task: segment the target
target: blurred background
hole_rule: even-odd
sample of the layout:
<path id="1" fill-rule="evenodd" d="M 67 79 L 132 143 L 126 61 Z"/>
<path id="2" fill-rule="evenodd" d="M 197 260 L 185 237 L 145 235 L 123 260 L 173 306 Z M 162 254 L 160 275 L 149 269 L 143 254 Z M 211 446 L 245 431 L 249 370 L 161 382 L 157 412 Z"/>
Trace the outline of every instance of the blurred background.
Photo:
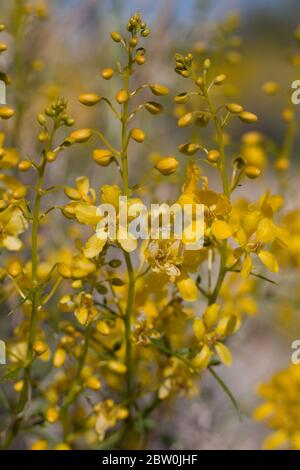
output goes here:
<path id="1" fill-rule="evenodd" d="M 255 186 L 257 194 L 249 194 L 249 198 L 258 197 L 268 189 L 275 193 L 280 189 L 281 181 L 273 167 L 285 142 L 287 125 L 281 113 L 287 105 L 292 81 L 300 78 L 300 49 L 294 35 L 300 20 L 298 0 L 228 0 L 222 2 L 214 0 L 52 0 L 47 3 L 36 2 L 40 9 L 39 17 L 26 24 L 21 34 L 15 21 L 11 0 L 1 0 L 1 21 L 11 21 L 5 38 L 10 51 L 1 58 L 1 69 L 5 69 L 13 77 L 12 86 L 8 88 L 8 104 L 18 108 L 18 119 L 5 124 L 4 130 L 11 136 L 5 144 L 16 147 L 21 156 L 33 156 L 38 149 L 36 115 L 45 108 L 46 104 L 58 96 L 64 96 L 70 103 L 71 115 L 76 119 L 76 128 L 95 126 L 116 141 L 120 132 L 108 109 L 102 106 L 87 110 L 77 102 L 78 94 L 85 92 L 95 92 L 113 99 L 118 86 L 117 79 L 106 82 L 100 76 L 101 68 L 113 66 L 121 51 L 110 39 L 110 30 L 123 30 L 129 16 L 137 10 L 141 12 L 152 31 L 146 42 L 146 64 L 138 70 L 136 83 L 157 82 L 169 85 L 171 98 L 186 89 L 186 81 L 174 73 L 174 54 L 192 52 L 196 59 L 212 58 L 214 72 L 228 75 L 225 93 L 234 102 L 240 103 L 260 118 L 251 129 L 265 135 L 266 170 Z M 230 371 L 222 367 L 222 377 L 234 392 L 245 416 L 240 423 L 227 397 L 207 375 L 203 383 L 200 397 L 192 402 L 182 399 L 166 414 L 152 447 L 171 449 L 258 449 L 267 431 L 265 427 L 252 421 L 251 414 L 258 400 L 255 394 L 257 384 L 267 379 L 277 370 L 288 365 L 290 361 L 292 340 L 300 339 L 299 316 L 299 297 L 300 278 L 298 270 L 288 267 L 282 274 L 277 286 L 269 284 L 263 288 L 263 299 L 259 304 L 257 314 L 246 321 L 244 327 L 234 339 L 231 346 L 234 362 Z M 185 157 L 178 154 L 178 145 L 191 137 L 190 128 L 178 131 L 176 119 L 183 110 L 172 104 L 172 99 L 165 99 L 165 112 L 154 120 L 145 113 L 140 115 L 140 125 L 147 135 L 146 145 L 132 147 L 130 158 L 131 185 L 136 184 L 142 177 L 155 154 L 174 155 L 183 162 L 179 180 L 183 182 Z M 93 187 L 97 189 L 104 183 L 116 182 L 115 168 L 95 169 L 91 156 L 95 141 L 88 145 L 61 156 L 48 175 L 48 185 L 74 185 L 75 178 L 80 174 L 89 175 Z M 298 120 L 296 115 L 294 122 L 294 139 L 290 150 L 291 166 L 284 183 L 286 203 L 285 210 L 297 210 L 300 206 L 298 186 L 299 176 L 299 143 L 296 133 Z M 161 186 L 153 198 L 174 200 L 178 193 L 178 181 L 171 180 Z M 236 120 L 231 127 L 232 153 L 237 156 L 245 126 Z M 68 231 L 62 230 L 49 231 L 50 243 L 57 248 L 68 240 Z M 279 85 L 279 92 L 274 96 L 264 93 L 263 84 L 276 81 Z M 212 174 L 211 186 L 219 187 L 217 183 Z M 246 186 L 243 190 L 243 197 L 249 190 Z M 60 227 L 58 214 L 56 224 Z"/>

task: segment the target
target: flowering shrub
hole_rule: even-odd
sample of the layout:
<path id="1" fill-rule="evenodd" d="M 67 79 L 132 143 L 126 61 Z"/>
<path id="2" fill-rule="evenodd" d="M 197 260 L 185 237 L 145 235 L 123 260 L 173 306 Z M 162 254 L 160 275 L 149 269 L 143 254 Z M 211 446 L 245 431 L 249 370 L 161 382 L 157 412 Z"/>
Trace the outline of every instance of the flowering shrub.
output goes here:
<path id="1" fill-rule="evenodd" d="M 151 155 L 151 169 L 138 181 L 131 160 L 131 151 L 134 146 L 141 148 L 151 133 L 140 128 L 140 115 L 146 110 L 154 120 L 164 110 L 163 103 L 168 103 L 169 87 L 159 82 L 136 83 L 136 70 L 146 62 L 146 46 L 150 30 L 140 14 L 136 13 L 129 20 L 125 33 L 111 32 L 119 57 L 116 66 L 110 64 L 101 71 L 102 80 L 116 82 L 113 96 L 105 97 L 96 90 L 83 90 L 79 97 L 80 106 L 93 108 L 107 106 L 115 120 L 116 137 L 113 142 L 98 125 L 70 130 L 76 125 L 65 99 L 59 98 L 48 105 L 37 117 L 39 131 L 36 157 L 28 157 L 18 150 L 20 120 L 23 115 L 23 103 L 17 102 L 16 113 L 7 106 L 0 108 L 0 117 L 17 119 L 11 136 L 2 134 L 0 155 L 1 159 L 0 241 L 3 254 L 1 273 L 1 299 L 13 306 L 6 320 L 11 330 L 7 348 L 7 365 L 0 370 L 3 389 L 2 448 L 12 448 L 20 440 L 31 449 L 124 448 L 146 447 L 149 434 L 155 427 L 155 412 L 178 396 L 195 397 L 199 392 L 199 382 L 205 374 L 211 374 L 240 413 L 234 394 L 221 379 L 220 365 L 231 366 L 230 338 L 239 332 L 245 317 L 256 314 L 257 306 L 253 294 L 256 284 L 270 281 L 269 274 L 279 272 L 278 259 L 284 259 L 289 230 L 294 228 L 294 245 L 289 245 L 289 257 L 299 265 L 298 246 L 299 217 L 295 212 L 280 218 L 284 198 L 268 191 L 249 201 L 239 189 L 243 185 L 253 189 L 266 164 L 266 151 L 262 135 L 256 131 L 244 133 L 240 142 L 230 137 L 230 124 L 236 119 L 249 126 L 257 121 L 257 116 L 239 104 L 228 100 L 222 90 L 227 78 L 224 73 L 215 73 L 213 60 L 196 58 L 197 54 L 175 54 L 175 71 L 182 79 L 186 91 L 176 94 L 175 100 L 179 131 L 188 127 L 192 129 L 189 140 L 181 144 L 178 149 L 185 160 L 169 155 Z M 193 214 L 192 225 L 196 223 L 196 206 L 201 204 L 204 211 L 204 246 L 192 251 L 184 238 L 178 240 L 174 235 L 172 217 L 169 237 L 150 236 L 141 243 L 121 224 L 120 197 L 126 197 L 127 209 L 146 200 L 160 204 L 166 201 L 152 190 L 167 179 L 176 184 L 177 194 L 169 203 L 190 206 Z M 89 152 L 91 144 L 95 173 L 115 169 L 115 183 L 93 188 L 88 175 L 78 176 L 72 185 L 48 187 L 45 180 L 48 169 L 56 165 L 64 152 L 67 158 L 80 147 L 81 152 Z M 278 391 L 276 381 L 262 394 L 270 401 L 255 412 L 257 417 L 264 418 L 272 412 L 271 428 L 279 429 L 288 412 L 281 403 L 277 411 L 276 393 L 298 393 L 289 387 Z M 56 212 L 61 213 L 70 235 L 68 247 L 59 246 L 54 254 L 47 246 L 47 230 L 55 230 Z M 115 212 L 115 234 L 110 233 L 107 219 L 99 213 L 99 204 L 110 204 Z M 284 431 L 274 441 L 289 439 L 293 448 L 299 448 L 297 433 L 284 422 Z M 277 171 L 286 171 L 287 149 L 277 160 Z M 297 371 L 293 368 L 281 376 L 297 385 Z M 165 230 L 163 219 L 159 218 L 158 235 Z M 180 185 L 179 170 L 184 167 L 185 181 Z M 59 203 L 53 204 L 52 195 L 60 191 Z M 4 137 L 8 138 L 14 147 L 6 148 Z M 22 10 L 18 17 L 35 13 Z M 265 446 L 273 447 L 274 435 Z M 39 11 L 37 16 L 44 16 L 46 11 Z"/>

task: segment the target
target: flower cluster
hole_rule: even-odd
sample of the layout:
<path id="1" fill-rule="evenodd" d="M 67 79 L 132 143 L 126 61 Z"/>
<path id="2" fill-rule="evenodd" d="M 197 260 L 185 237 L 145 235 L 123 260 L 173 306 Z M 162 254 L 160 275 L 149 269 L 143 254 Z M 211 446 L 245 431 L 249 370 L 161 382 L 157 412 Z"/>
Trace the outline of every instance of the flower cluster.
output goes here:
<path id="1" fill-rule="evenodd" d="M 48 104 L 37 117 L 36 158 L 20 155 L 16 149 L 19 138 L 19 124 L 14 127 L 14 137 L 1 135 L 0 164 L 1 197 L 0 204 L 0 246 L 4 254 L 4 263 L 0 270 L 1 296 L 11 307 L 10 338 L 7 345 L 8 363 L 1 377 L 5 394 L 13 395 L 3 419 L 5 426 L 1 431 L 1 447 L 8 448 L 20 437 L 31 449 L 126 448 L 145 446 L 157 407 L 179 395 L 193 397 L 198 393 L 200 380 L 205 373 L 211 374 L 237 409 L 236 399 L 218 374 L 221 364 L 230 367 L 234 359 L 230 350 L 230 338 L 242 327 L 244 316 L 257 313 L 257 305 L 252 293 L 255 282 L 269 281 L 267 271 L 276 274 L 287 243 L 288 232 L 292 227 L 293 244 L 289 246 L 289 254 L 294 263 L 298 263 L 299 214 L 289 215 L 281 222 L 278 215 L 283 205 L 282 197 L 269 191 L 252 201 L 244 196 L 240 187 L 254 184 L 266 167 L 266 153 L 263 136 L 258 132 L 246 132 L 235 144 L 229 134 L 231 121 L 236 120 L 243 124 L 256 124 L 257 116 L 238 103 L 229 102 L 222 90 L 227 78 L 224 73 L 214 74 L 210 58 L 195 60 L 193 53 L 175 55 L 175 72 L 192 88 L 175 96 L 177 123 L 186 141 L 177 148 L 180 156 L 156 155 L 140 181 L 131 166 L 131 149 L 141 148 L 148 135 L 139 125 L 139 115 L 145 111 L 154 118 L 163 112 L 169 89 L 159 82 L 137 84 L 137 70 L 146 63 L 145 41 L 151 32 L 140 14 L 136 13 L 129 19 L 124 34 L 113 30 L 110 38 L 124 55 L 115 65 L 102 68 L 100 89 L 83 92 L 78 97 L 80 109 L 106 107 L 114 119 L 116 134 L 113 141 L 98 125 L 70 130 L 75 124 L 65 99 L 60 98 Z M 121 223 L 120 197 L 126 197 L 127 210 L 146 199 L 164 204 L 163 196 L 153 196 L 152 184 L 169 181 L 177 183 L 178 192 L 169 202 L 180 206 L 189 205 L 192 212 L 191 229 L 196 223 L 196 205 L 202 205 L 204 213 L 203 247 L 191 250 L 185 237 L 179 240 L 174 235 L 173 218 L 168 238 L 154 236 L 167 229 L 159 215 L 157 232 L 141 243 Z M 58 203 L 53 204 L 51 195 L 60 193 L 61 185 L 47 186 L 47 170 L 60 162 L 63 153 L 72 154 L 79 145 L 81 152 L 88 153 L 96 171 L 115 173 L 115 182 L 96 187 L 89 176 L 81 175 L 68 185 L 64 184 Z M 49 220 L 55 211 L 68 228 L 68 245 L 52 250 L 47 247 L 47 231 L 53 230 Z M 99 212 L 99 204 L 111 205 L 115 215 L 114 222 Z M 102 89 L 106 81 L 117 82 L 112 97 L 103 96 Z M 13 109 L 1 107 L 0 116 L 4 119 L 14 116 Z M 229 38 L 236 25 L 234 21 L 224 26 L 224 35 Z M 13 143 L 13 148 L 5 148 L 5 136 Z M 8 250 L 17 250 L 18 256 L 9 256 Z M 181 168 L 186 179 L 180 184 Z M 296 388 L 296 373 L 290 374 Z"/>

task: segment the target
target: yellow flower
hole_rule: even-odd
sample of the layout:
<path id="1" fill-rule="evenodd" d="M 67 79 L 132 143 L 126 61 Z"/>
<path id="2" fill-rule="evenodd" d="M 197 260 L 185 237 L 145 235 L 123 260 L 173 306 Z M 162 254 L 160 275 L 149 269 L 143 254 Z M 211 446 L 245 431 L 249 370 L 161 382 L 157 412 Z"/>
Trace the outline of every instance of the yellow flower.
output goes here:
<path id="1" fill-rule="evenodd" d="M 0 246 L 7 248 L 8 250 L 17 251 L 22 248 L 22 243 L 18 236 L 26 230 L 28 226 L 28 224 L 21 210 L 18 208 L 10 206 L 0 213 Z"/>

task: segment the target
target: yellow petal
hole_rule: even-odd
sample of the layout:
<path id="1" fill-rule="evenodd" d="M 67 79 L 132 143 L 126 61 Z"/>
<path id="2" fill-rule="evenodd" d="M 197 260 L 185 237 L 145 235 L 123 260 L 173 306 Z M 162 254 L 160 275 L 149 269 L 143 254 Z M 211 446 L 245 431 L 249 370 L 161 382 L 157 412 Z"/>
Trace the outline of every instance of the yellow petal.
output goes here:
<path id="1" fill-rule="evenodd" d="M 201 370 L 205 369 L 208 366 L 212 353 L 208 346 L 205 343 L 202 348 L 200 352 L 193 358 L 192 363 L 192 364 L 196 369 Z"/>
<path id="2" fill-rule="evenodd" d="M 22 247 L 23 245 L 21 241 L 16 237 L 10 236 L 6 236 L 3 240 L 3 244 L 5 247 L 6 248 L 11 251 L 19 251 Z"/>
<path id="3" fill-rule="evenodd" d="M 121 246 L 125 251 L 129 253 L 133 251 L 137 248 L 138 244 L 138 242 L 134 236 L 124 228 L 123 227 L 119 227 L 118 234 L 118 241 Z"/>
<path id="4" fill-rule="evenodd" d="M 270 219 L 266 217 L 259 222 L 256 233 L 256 237 L 257 241 L 264 243 L 271 243 L 274 241 L 275 237 L 275 228 L 273 223 L 271 219 Z"/>
<path id="5" fill-rule="evenodd" d="M 198 297 L 198 290 L 196 285 L 192 278 L 186 278 L 177 282 L 177 285 L 181 295 L 184 300 L 190 302 L 196 301 Z"/>
<path id="6" fill-rule="evenodd" d="M 279 269 L 278 263 L 275 257 L 272 253 L 265 251 L 260 251 L 258 254 L 258 256 L 262 263 L 272 272 L 278 273 Z"/>
<path id="7" fill-rule="evenodd" d="M 249 277 L 251 270 L 252 272 L 253 264 L 251 258 L 249 254 L 247 254 L 243 262 L 241 270 L 241 275 L 243 279 L 245 279 Z"/>
<path id="8" fill-rule="evenodd" d="M 220 220 L 215 220 L 212 225 L 211 228 L 212 233 L 217 239 L 222 240 L 229 238 L 233 234 L 233 230 L 227 222 Z"/>
<path id="9" fill-rule="evenodd" d="M 219 342 L 215 344 L 215 348 L 218 355 L 222 363 L 228 367 L 230 367 L 232 362 L 232 358 L 230 350 L 222 343 Z"/>
<path id="10" fill-rule="evenodd" d="M 220 310 L 220 305 L 219 305 L 215 303 L 207 307 L 203 315 L 203 319 L 206 326 L 209 330 L 212 326 L 214 326 L 218 319 Z"/>
<path id="11" fill-rule="evenodd" d="M 116 185 L 104 185 L 101 189 L 101 202 L 104 204 L 109 204 L 113 205 L 117 210 L 119 206 L 119 198 L 122 194 L 120 188 Z"/>
<path id="12" fill-rule="evenodd" d="M 80 193 L 87 194 L 89 190 L 89 185 L 90 187 L 89 179 L 86 177 L 82 176 L 76 179 L 76 184 L 78 189 Z"/>
<path id="13" fill-rule="evenodd" d="M 200 341 L 202 340 L 205 334 L 206 330 L 203 320 L 199 318 L 197 318 L 194 320 L 193 327 L 194 333 L 197 339 Z"/>
<path id="14" fill-rule="evenodd" d="M 83 308 L 77 308 L 74 313 L 78 321 L 81 325 L 86 325 L 88 321 L 88 310 L 89 309 L 81 307 Z"/>
<path id="15" fill-rule="evenodd" d="M 107 239 L 102 239 L 97 236 L 97 234 L 94 234 L 87 242 L 84 248 L 84 255 L 88 258 L 92 258 L 97 256 L 101 252 L 105 245 L 107 241 Z"/>
<path id="16" fill-rule="evenodd" d="M 253 413 L 253 419 L 257 421 L 261 421 L 266 419 L 267 418 L 273 413 L 274 409 L 274 404 L 270 402 L 265 402 L 267 403 L 264 403 L 255 409 Z"/>
<path id="17" fill-rule="evenodd" d="M 280 447 L 288 440 L 288 437 L 285 431 L 281 430 L 280 430 L 273 433 L 266 437 L 263 444 L 263 449 L 268 450 L 278 449 Z"/>
<path id="18" fill-rule="evenodd" d="M 83 224 L 90 225 L 96 225 L 101 219 L 101 217 L 98 212 L 98 208 L 96 206 L 90 205 L 86 203 L 77 203 L 75 209 L 75 215 L 78 221 Z"/>

